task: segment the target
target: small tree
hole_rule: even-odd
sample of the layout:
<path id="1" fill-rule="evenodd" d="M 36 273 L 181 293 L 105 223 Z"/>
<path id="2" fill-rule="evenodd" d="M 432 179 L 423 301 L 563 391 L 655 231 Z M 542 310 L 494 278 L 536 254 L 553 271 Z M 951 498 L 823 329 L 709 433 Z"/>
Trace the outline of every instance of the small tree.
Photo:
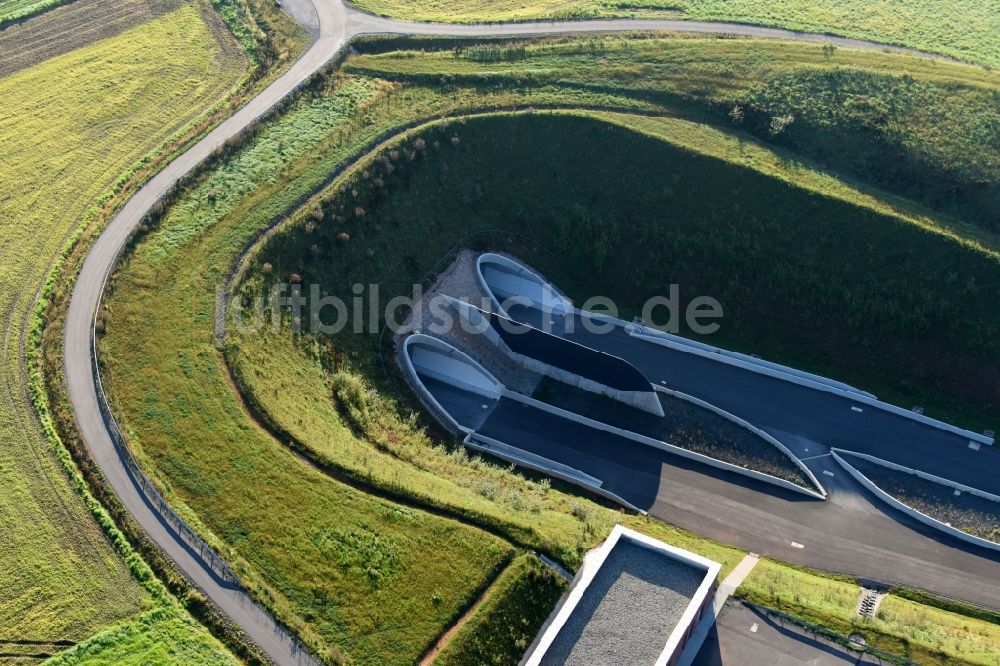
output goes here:
<path id="1" fill-rule="evenodd" d="M 781 133 L 790 125 L 794 122 L 794 117 L 791 113 L 772 117 L 771 120 L 769 130 L 771 135 L 776 136 Z"/>

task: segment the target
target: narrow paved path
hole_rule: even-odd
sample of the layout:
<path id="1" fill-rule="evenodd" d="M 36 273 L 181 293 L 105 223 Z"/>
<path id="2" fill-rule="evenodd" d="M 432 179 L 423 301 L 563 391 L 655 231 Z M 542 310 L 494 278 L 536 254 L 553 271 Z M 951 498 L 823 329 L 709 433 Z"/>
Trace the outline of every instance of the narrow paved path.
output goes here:
<path id="1" fill-rule="evenodd" d="M 313 0 L 319 37 L 295 64 L 256 97 L 166 167 L 137 192 L 106 227 L 87 256 L 74 289 L 65 327 L 65 368 L 68 390 L 83 437 L 94 459 L 123 504 L 153 540 L 202 591 L 278 664 L 311 664 L 317 661 L 301 650 L 264 609 L 250 599 L 245 592 L 218 579 L 207 562 L 185 544 L 148 502 L 129 472 L 111 436 L 100 409 L 93 351 L 93 327 L 106 281 L 128 237 L 152 205 L 176 183 L 223 144 L 269 110 L 327 62 L 355 35 L 378 32 L 475 36 L 527 34 L 579 33 L 624 30 L 665 30 L 702 33 L 725 33 L 827 43 L 848 47 L 907 51 L 869 42 L 746 25 L 665 20 L 626 20 L 530 23 L 503 25 L 439 25 L 401 22 L 375 17 L 346 7 L 341 0 Z"/>

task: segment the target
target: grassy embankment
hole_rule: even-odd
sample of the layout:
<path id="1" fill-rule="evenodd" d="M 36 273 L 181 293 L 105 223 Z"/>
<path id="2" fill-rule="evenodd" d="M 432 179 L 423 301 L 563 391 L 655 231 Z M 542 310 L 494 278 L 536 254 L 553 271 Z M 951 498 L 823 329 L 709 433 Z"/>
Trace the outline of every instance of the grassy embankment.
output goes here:
<path id="1" fill-rule="evenodd" d="M 0 80 L 0 97 L 5 101 L 0 116 L 0 307 L 6 334 L 0 380 L 0 438 L 5 444 L 0 451 L 0 519 L 5 547 L 0 570 L 0 640 L 6 653 L 13 651 L 7 641 L 81 641 L 89 635 L 158 608 L 180 614 L 173 601 L 152 593 L 133 576 L 149 576 L 135 561 L 126 544 L 107 541 L 114 527 L 89 495 L 59 445 L 36 423 L 24 355 L 29 342 L 35 300 L 55 259 L 90 208 L 130 166 L 223 98 L 244 73 L 245 62 L 229 35 L 211 31 L 195 4 L 186 7 L 111 39 L 53 59 Z M 189 643 L 211 644 L 221 660 L 227 658 L 221 647 L 189 619 L 159 628 L 182 648 Z"/>
<path id="2" fill-rule="evenodd" d="M 653 110 L 666 108 L 627 90 L 592 90 L 577 86 L 560 87 L 550 82 L 509 87 L 454 85 L 441 92 L 434 86 L 397 86 L 357 77 L 339 82 L 340 103 L 326 91 L 307 97 L 267 125 L 262 133 L 187 190 L 142 243 L 121 276 L 111 306 L 103 348 L 124 420 L 136 436 L 135 443 L 176 503 L 194 523 L 200 514 L 205 535 L 219 545 L 228 540 L 257 569 L 268 560 L 256 541 L 248 544 L 241 532 L 216 530 L 237 509 L 223 491 L 232 489 L 231 473 L 217 483 L 218 457 L 232 455 L 241 463 L 255 445 L 270 462 L 264 475 L 255 474 L 250 484 L 281 475 L 283 491 L 295 496 L 314 481 L 309 473 L 256 430 L 226 382 L 221 358 L 212 343 L 214 298 L 218 287 L 243 247 L 258 231 L 291 212 L 299 202 L 318 189 L 347 158 L 388 129 L 451 110 L 521 104 L 573 104 Z M 337 352 L 338 367 L 321 361 L 330 352 L 314 345 L 290 346 L 287 337 L 276 335 L 234 350 L 250 362 L 243 369 L 267 378 L 267 388 L 251 395 L 259 405 L 267 397 L 267 415 L 290 442 L 332 472 L 347 475 L 353 482 L 488 525 L 515 539 L 537 539 L 547 550 L 569 561 L 602 537 L 618 513 L 442 448 L 410 426 L 406 408 L 399 411 L 392 397 L 374 390 L 352 390 L 361 371 L 373 385 L 380 377 L 372 371 L 371 343 Z M 604 115 L 606 121 L 631 124 L 689 149 L 714 154 L 777 178 L 765 186 L 782 193 L 796 190 L 783 180 L 804 184 L 825 207 L 862 205 L 859 214 L 871 220 L 896 208 L 929 224 L 944 224 L 915 205 L 859 190 L 744 137 L 685 122 Z M 648 520 L 628 519 L 630 525 L 733 565 L 740 553 Z M 347 374 L 336 382 L 349 398 L 361 395 L 372 418 L 351 423 L 331 401 L 330 367 Z M 363 254 L 367 261 L 389 262 L 388 247 L 354 241 L 381 230 L 358 223 L 343 251 Z M 311 529 L 309 516 L 297 515 L 292 526 L 261 519 L 259 536 L 277 529 Z M 340 636 L 332 630 L 326 638 L 363 655 L 371 646 L 364 638 L 347 645 L 353 627 Z M 284 584 L 284 591 L 298 591 L 301 581 L 281 578 L 277 565 L 260 572 L 266 583 Z M 297 598 L 291 609 L 314 618 L 325 611 L 320 599 Z M 283 602 L 273 602 L 279 613 L 302 631 L 312 630 L 308 618 L 299 624 Z M 454 147 L 447 132 L 441 147 L 469 157 L 465 136 Z M 310 547 L 296 540 L 295 560 L 315 557 Z M 302 211 L 297 229 L 303 228 L 312 208 Z M 967 69 L 944 67 L 948 74 L 961 77 Z M 586 46 L 577 50 L 582 68 L 588 56 Z M 421 233 L 415 249 L 423 250 L 428 233 Z M 245 576 L 255 578 L 255 571 L 241 563 Z M 472 191 L 467 207 L 483 195 Z M 667 143 L 660 150 L 683 152 Z M 467 173 L 482 174 L 481 163 Z M 253 492 L 245 483 L 238 492 Z M 401 162 L 403 170 L 420 171 Z"/>
<path id="3" fill-rule="evenodd" d="M 623 97 L 662 107 L 687 118 L 742 130 L 715 142 L 703 140 L 707 130 L 699 128 L 692 144 L 736 164 L 746 164 L 785 181 L 804 182 L 826 195 L 906 218 L 915 224 L 994 251 L 1000 250 L 996 224 L 1000 217 L 999 105 L 1000 77 L 980 70 L 921 59 L 839 49 L 829 57 L 816 45 L 694 39 L 618 42 L 610 38 L 607 42 L 577 41 L 499 48 L 483 47 L 433 53 L 396 52 L 358 57 L 348 62 L 349 70 L 425 85 L 523 91 L 542 107 L 551 91 L 561 86 L 607 97 L 611 105 Z M 880 326 L 901 303 L 885 303 L 886 287 L 851 285 L 853 293 L 842 296 L 860 301 L 850 307 L 849 317 L 875 317 L 886 341 L 860 331 L 865 325 L 857 319 L 851 325 L 859 333 L 850 341 L 833 332 L 810 347 L 765 334 L 769 324 L 725 328 L 715 341 L 867 387 L 883 398 L 906 406 L 921 404 L 939 418 L 951 419 L 973 428 L 994 427 L 999 389 L 975 359 L 996 354 L 989 343 L 953 367 L 946 367 L 907 341 L 929 330 L 934 336 L 967 345 L 986 340 L 987 330 L 958 328 L 927 294 L 910 293 L 910 300 L 929 299 L 896 321 L 900 326 L 908 315 L 916 326 L 902 336 Z M 943 268 L 958 258 L 942 258 L 937 273 L 952 292 L 963 292 L 983 317 L 977 274 Z M 879 347 L 898 358 L 917 357 L 918 363 L 896 371 L 872 365 Z M 746 132 L 780 149 L 760 159 L 744 154 Z M 743 292 L 730 299 L 728 314 L 741 317 L 752 309 Z M 832 254 L 845 253 L 844 271 L 856 270 L 849 240 Z M 770 128 L 775 119 L 786 117 L 791 108 L 795 119 L 775 133 Z M 834 179 L 817 170 L 820 164 L 850 177 Z M 965 100 L 960 110 L 945 104 L 948 96 Z M 899 194 L 919 194 L 921 205 L 885 190 Z M 797 312 L 805 315 L 812 293 Z M 815 258 L 816 243 L 806 253 Z M 735 106 L 743 115 L 730 117 Z M 939 285 L 929 293 L 945 293 Z"/>
<path id="4" fill-rule="evenodd" d="M 246 242 L 275 216 L 320 185 L 333 167 L 391 125 L 373 122 L 424 116 L 459 100 L 427 94 L 385 106 L 384 84 L 360 80 L 341 84 L 331 97 L 309 97 L 265 128 L 246 149 L 228 158 L 180 199 L 130 259 L 109 302 L 108 336 L 101 345 L 125 428 L 179 510 L 237 562 L 237 566 L 278 613 L 317 647 L 338 645 L 359 662 L 411 658 L 425 649 L 486 576 L 501 553 L 494 539 L 451 522 L 370 499 L 309 469 L 252 424 L 232 393 L 212 341 L 212 308 L 216 287 Z M 583 499 L 573 517 L 573 499 L 549 490 L 544 483 L 517 481 L 524 489 L 552 495 L 560 510 L 549 512 L 556 536 L 547 548 L 570 560 L 605 535 L 618 513 L 594 509 Z M 368 574 L 353 564 L 373 551 L 391 554 L 388 579 L 405 579 L 414 589 L 387 583 L 373 594 Z M 324 537 L 332 518 L 349 525 L 362 520 L 381 533 L 382 546 Z M 739 552 L 662 528 L 653 532 L 710 553 L 731 566 L 739 557 Z M 537 518 L 526 496 L 518 518 L 528 532 Z M 412 516 L 415 524 L 387 525 L 398 512 Z M 493 98 L 470 93 L 464 101 L 473 105 Z M 501 471 L 484 472 L 484 483 Z M 419 570 L 423 573 L 411 581 L 406 573 Z M 372 533 L 357 525 L 359 535 Z M 331 562 L 330 547 L 339 553 Z M 369 119 L 347 123 L 349 117 Z"/>
<path id="5" fill-rule="evenodd" d="M 552 39 L 513 45 L 471 44 L 453 49 L 441 40 L 423 40 L 417 45 L 438 50 L 415 57 L 415 51 L 377 52 L 403 46 L 392 40 L 376 40 L 363 49 L 375 52 L 349 61 L 351 71 L 428 85 L 499 87 L 536 91 L 559 85 L 660 104 L 687 118 L 734 128 L 850 178 L 855 185 L 874 186 L 933 208 L 945 223 L 955 224 L 964 237 L 977 238 L 977 229 L 1000 233 L 1000 135 L 997 131 L 1000 74 L 926 59 L 847 49 L 826 50 L 814 44 L 696 38 L 623 40 L 604 36 L 600 41 Z"/>
<path id="6" fill-rule="evenodd" d="M 995 38 L 1000 31 L 1000 9 L 994 4 L 972 0 L 952 0 L 946 3 L 923 0 L 908 2 L 901 0 L 789 0 L 778 3 L 765 0 L 571 0 L 532 0 L 528 2 L 517 0 L 353 0 L 352 4 L 372 13 L 413 20 L 444 22 L 480 22 L 536 20 L 546 18 L 589 18 L 630 17 L 673 18 L 758 24 L 802 31 L 824 33 L 904 46 L 996 66 L 1000 64 L 1000 42 Z"/>
<path id="7" fill-rule="evenodd" d="M 868 620 L 854 615 L 860 589 L 854 581 L 811 573 L 768 560 L 761 560 L 735 594 L 758 604 L 778 609 L 813 623 L 835 630 L 845 636 L 856 632 L 865 636 L 870 644 L 889 652 L 907 657 L 922 664 L 970 664 L 989 666 L 1000 664 L 1000 618 L 995 613 L 990 620 L 974 619 L 957 613 L 912 601 L 893 593 L 884 599 L 875 618 Z"/>
<path id="8" fill-rule="evenodd" d="M 516 666 L 524 653 L 559 599 L 566 586 L 565 581 L 544 566 L 534 556 L 524 555 L 515 560 L 496 581 L 483 602 L 455 634 L 433 662 L 436 666 Z"/>
<path id="9" fill-rule="evenodd" d="M 110 304 L 103 350 L 110 385 L 132 444 L 162 482 L 174 506 L 211 540 L 217 536 L 252 590 L 320 654 L 336 662 L 342 649 L 355 663 L 409 663 L 422 654 L 513 552 L 505 542 L 459 523 L 374 497 L 341 484 L 302 462 L 248 419 L 219 370 L 218 355 L 212 344 L 212 294 L 227 265 L 254 229 L 255 215 L 245 219 L 259 188 L 269 191 L 287 156 L 297 155 L 340 126 L 373 91 L 370 84 L 358 83 L 288 114 L 289 125 L 265 129 L 250 148 L 225 163 L 207 179 L 208 207 L 178 205 L 137 249 L 124 268 Z M 233 227 L 214 225 L 216 212 L 230 210 Z M 131 343 L 133 333 L 151 345 Z"/>

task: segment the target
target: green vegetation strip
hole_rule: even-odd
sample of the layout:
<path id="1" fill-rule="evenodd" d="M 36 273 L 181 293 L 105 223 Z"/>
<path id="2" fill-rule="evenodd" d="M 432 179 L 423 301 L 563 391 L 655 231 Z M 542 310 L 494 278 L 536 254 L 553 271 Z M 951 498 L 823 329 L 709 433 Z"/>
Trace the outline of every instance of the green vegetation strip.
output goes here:
<path id="1" fill-rule="evenodd" d="M 481 22 L 623 17 L 640 18 L 672 18 L 756 24 L 809 32 L 824 33 L 904 46 L 995 66 L 1000 65 L 1000 42 L 995 38 L 1000 32 L 1000 8 L 994 3 L 971 0 L 953 0 L 943 3 L 932 0 L 788 0 L 778 3 L 767 0 L 374 0 L 353 0 L 359 8 L 382 15 L 413 20 L 443 22 Z"/>
<path id="2" fill-rule="evenodd" d="M 23 20 L 29 17 L 65 3 L 69 0 L 5 0 L 0 3 L 0 29 L 8 24 Z"/>
<path id="3" fill-rule="evenodd" d="M 845 636 L 855 633 L 861 634 L 869 644 L 891 653 L 903 656 L 923 664 L 972 664 L 986 666 L 1000 665 L 1000 624 L 978 619 L 922 604 L 891 594 L 884 599 L 874 619 L 859 618 L 855 613 L 860 588 L 855 580 L 812 573 L 764 558 L 737 591 L 737 595 L 760 605 L 777 609 L 815 624 L 829 628 Z"/>
<path id="4" fill-rule="evenodd" d="M 236 666 L 240 662 L 223 650 L 222 646 L 201 626 L 177 606 L 167 606 L 150 611 L 133 620 L 101 632 L 46 662 L 47 666 L 96 666 L 106 664 L 114 664 L 122 666 L 145 666 L 149 664 L 197 664 L 209 666 Z"/>
<path id="5" fill-rule="evenodd" d="M 437 666 L 515 666 L 555 606 L 566 586 L 565 581 L 545 566 L 533 555 L 521 555 L 505 570 L 489 590 L 483 603 L 451 639 L 433 662 Z"/>

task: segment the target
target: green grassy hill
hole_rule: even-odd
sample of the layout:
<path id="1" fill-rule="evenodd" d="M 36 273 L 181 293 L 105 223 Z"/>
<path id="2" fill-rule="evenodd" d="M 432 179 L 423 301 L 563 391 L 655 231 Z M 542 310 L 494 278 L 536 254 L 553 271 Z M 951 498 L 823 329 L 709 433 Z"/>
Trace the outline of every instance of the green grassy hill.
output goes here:
<path id="1" fill-rule="evenodd" d="M 983 70 L 879 54 L 742 40 L 546 40 L 489 46 L 422 40 L 412 46 L 397 38 L 361 44 L 370 55 L 349 56 L 344 73 L 317 81 L 242 146 L 204 172 L 154 216 L 120 271 L 105 320 L 101 348 L 118 413 L 146 465 L 180 511 L 231 559 L 264 601 L 332 662 L 339 649 L 360 663 L 420 655 L 475 596 L 512 544 L 539 549 L 573 565 L 617 520 L 733 566 L 742 553 L 650 519 L 623 516 L 559 484 L 523 476 L 450 447 L 413 409 L 414 403 L 382 373 L 372 336 L 292 337 L 282 328 L 253 335 L 232 331 L 223 354 L 216 343 L 216 296 L 245 249 L 264 229 L 287 220 L 251 259 L 241 293 L 249 297 L 294 271 L 335 293 L 371 279 L 383 283 L 385 296 L 404 292 L 463 234 L 474 229 L 507 228 L 601 266 L 588 275 L 529 257 L 578 297 L 605 292 L 630 307 L 676 279 L 687 293 L 719 293 L 732 307 L 727 343 L 833 374 L 906 400 L 938 393 L 927 377 L 944 383 L 952 399 L 924 400 L 927 410 L 975 423 L 992 413 L 983 402 L 962 406 L 973 385 L 937 363 L 935 356 L 964 324 L 992 333 L 997 276 L 995 235 L 982 224 L 947 214 L 821 164 L 819 153 L 800 152 L 729 118 L 732 103 L 768 74 L 828 72 L 842 65 L 880 74 L 908 67 L 925 80 L 980 94 L 996 82 Z M 948 360 L 997 362 L 989 336 L 962 339 Z M 923 356 L 899 381 L 882 373 L 900 361 L 888 351 L 915 343 Z M 548 105 L 578 109 L 433 121 L 444 115 Z M 959 276 L 954 297 L 936 285 L 950 270 Z M 357 563 L 372 556 L 385 564 L 374 579 Z M 423 575 L 398 590 L 386 583 L 420 569 Z M 823 107 L 834 112 L 850 102 L 829 94 Z M 838 114 L 825 142 L 852 123 Z M 592 85 L 605 67 L 617 85 Z M 930 154 L 932 143 L 914 132 L 913 144 Z M 818 76 L 809 82 L 821 92 L 833 79 Z M 355 163 L 355 158 L 384 141 L 383 149 Z M 624 259 L 627 271 L 609 270 Z"/>

